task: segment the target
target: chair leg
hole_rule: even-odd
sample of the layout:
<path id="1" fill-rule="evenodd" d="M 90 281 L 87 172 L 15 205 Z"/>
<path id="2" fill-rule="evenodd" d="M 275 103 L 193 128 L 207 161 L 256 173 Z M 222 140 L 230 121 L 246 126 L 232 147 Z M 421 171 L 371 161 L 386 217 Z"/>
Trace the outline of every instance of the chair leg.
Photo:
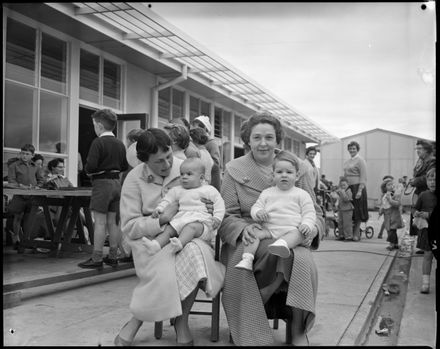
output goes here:
<path id="1" fill-rule="evenodd" d="M 286 322 L 286 344 L 292 344 L 292 319 L 287 319 Z"/>
<path id="2" fill-rule="evenodd" d="M 154 335 L 156 339 L 161 339 L 162 335 L 163 326 L 163 322 L 161 321 L 157 321 L 156 323 L 155 321 L 154 331 Z"/>
<path id="3" fill-rule="evenodd" d="M 219 327 L 220 307 L 220 294 L 219 294 L 212 300 L 211 331 L 211 341 L 213 342 L 217 342 L 219 338 Z"/>
<path id="4" fill-rule="evenodd" d="M 278 318 L 274 318 L 276 319 L 273 319 L 273 329 L 277 330 L 279 325 L 279 323 Z"/>

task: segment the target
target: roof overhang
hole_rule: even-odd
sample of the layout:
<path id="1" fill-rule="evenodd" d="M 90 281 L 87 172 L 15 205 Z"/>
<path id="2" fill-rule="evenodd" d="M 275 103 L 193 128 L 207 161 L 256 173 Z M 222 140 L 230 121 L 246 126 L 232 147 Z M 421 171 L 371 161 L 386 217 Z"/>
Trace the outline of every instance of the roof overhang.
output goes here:
<path id="1" fill-rule="evenodd" d="M 213 53 L 196 42 L 191 38 L 156 14 L 142 3 L 105 3 L 85 2 L 83 3 L 9 3 L 3 5 L 77 39 L 94 46 L 163 78 L 169 79 L 179 75 L 184 65 L 188 66 L 188 79 L 180 84 L 184 87 L 209 98 L 245 116 L 250 116 L 253 112 L 268 110 L 278 117 L 290 133 L 305 142 L 313 142 L 318 143 L 339 140 L 311 120 L 288 105 L 277 97 Z"/>

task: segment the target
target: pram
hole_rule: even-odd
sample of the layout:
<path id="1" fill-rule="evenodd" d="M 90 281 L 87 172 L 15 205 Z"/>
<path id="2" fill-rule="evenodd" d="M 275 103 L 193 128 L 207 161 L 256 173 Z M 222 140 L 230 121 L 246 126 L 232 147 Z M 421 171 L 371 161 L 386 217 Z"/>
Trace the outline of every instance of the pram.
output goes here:
<path id="1" fill-rule="evenodd" d="M 330 229 L 333 229 L 335 232 L 338 228 L 338 221 L 337 214 L 334 209 L 335 208 L 334 201 L 334 197 L 331 196 L 332 191 L 328 190 L 320 189 L 322 190 L 317 190 L 316 194 L 317 204 L 321 207 L 323 217 L 325 221 L 325 230 L 324 235 L 320 238 L 328 237 Z"/>
<path id="2" fill-rule="evenodd" d="M 318 205 L 321 207 L 325 221 L 325 233 L 322 238 L 328 237 L 330 229 L 333 229 L 333 232 L 336 238 L 339 238 L 338 213 L 336 207 L 337 195 L 334 190 L 318 190 L 316 194 L 317 200 Z M 371 239 L 374 235 L 374 228 L 366 223 L 361 223 L 360 232 L 360 238 L 364 232 L 367 239 Z M 364 228 L 362 227 L 364 224 Z"/>

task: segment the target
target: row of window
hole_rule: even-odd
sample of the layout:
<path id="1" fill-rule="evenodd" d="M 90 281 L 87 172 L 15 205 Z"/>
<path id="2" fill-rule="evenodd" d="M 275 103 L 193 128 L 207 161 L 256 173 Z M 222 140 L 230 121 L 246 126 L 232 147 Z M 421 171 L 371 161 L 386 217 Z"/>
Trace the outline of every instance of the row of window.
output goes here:
<path id="1" fill-rule="evenodd" d="M 33 143 L 38 151 L 51 152 L 56 152 L 55 144 L 67 141 L 69 93 L 69 46 L 67 42 L 8 17 L 6 30 L 5 81 L 4 147 L 19 148 L 26 143 Z M 80 79 L 79 94 L 81 99 L 94 103 L 116 109 L 122 109 L 122 75 L 122 66 L 81 48 L 80 57 Z"/>
<path id="2" fill-rule="evenodd" d="M 6 38 L 5 73 L 4 128 L 4 146 L 10 148 L 19 148 L 26 143 L 34 144 L 38 152 L 57 152 L 55 146 L 58 142 L 67 143 L 69 99 L 69 66 L 70 48 L 69 43 L 14 19 L 8 17 Z M 122 66 L 103 57 L 80 48 L 79 95 L 81 100 L 122 111 Z M 170 87 L 159 92 L 159 127 L 164 125 L 170 119 L 185 116 L 184 92 Z M 231 141 L 231 112 L 216 106 L 214 110 L 213 122 L 214 136 L 226 143 Z M 211 103 L 190 95 L 189 104 L 189 118 L 191 123 L 198 115 L 211 115 Z M 241 123 L 244 119 L 236 115 L 234 118 L 235 130 L 234 144 L 242 144 L 239 133 Z M 291 139 L 285 139 L 285 148 L 291 150 L 292 143 Z M 299 153 L 299 142 L 293 141 L 293 151 Z"/>

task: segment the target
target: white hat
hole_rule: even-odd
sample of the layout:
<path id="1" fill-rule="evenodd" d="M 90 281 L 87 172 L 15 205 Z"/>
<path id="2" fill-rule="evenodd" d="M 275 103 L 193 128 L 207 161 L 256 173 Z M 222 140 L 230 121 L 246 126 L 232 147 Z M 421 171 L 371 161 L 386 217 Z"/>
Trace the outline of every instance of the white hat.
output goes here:
<path id="1" fill-rule="evenodd" d="M 202 115 L 201 115 L 197 117 L 193 120 L 197 120 L 203 124 L 207 130 L 207 133 L 210 134 L 211 132 L 212 127 L 208 116 Z"/>

